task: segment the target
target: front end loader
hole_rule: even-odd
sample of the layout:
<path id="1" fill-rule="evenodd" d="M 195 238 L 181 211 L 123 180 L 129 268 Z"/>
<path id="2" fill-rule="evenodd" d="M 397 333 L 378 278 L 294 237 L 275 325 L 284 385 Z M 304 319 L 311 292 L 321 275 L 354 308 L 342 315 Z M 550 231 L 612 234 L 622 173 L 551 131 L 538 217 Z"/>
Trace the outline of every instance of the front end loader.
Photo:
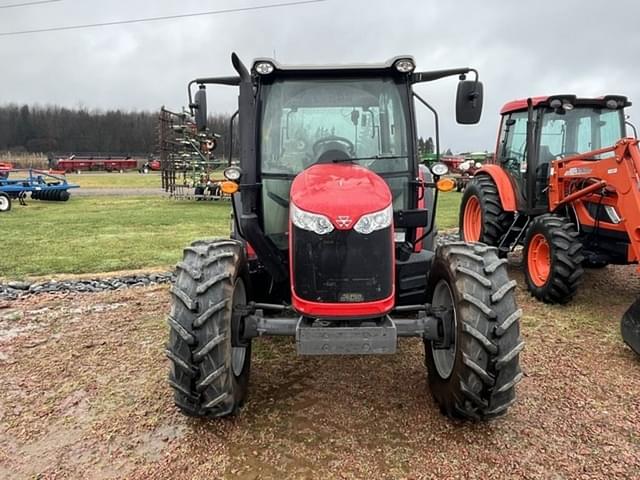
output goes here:
<path id="1" fill-rule="evenodd" d="M 625 108 L 631 105 L 625 96 L 612 95 L 596 98 L 579 98 L 574 95 L 556 95 L 548 97 L 537 97 L 507 103 L 502 110 L 502 120 L 496 155 L 496 164 L 481 167 L 463 197 L 460 212 L 460 236 L 467 241 L 481 241 L 497 247 L 502 257 L 521 244 L 523 250 L 525 277 L 529 291 L 535 297 L 547 303 L 567 303 L 575 295 L 585 268 L 601 268 L 609 264 L 625 265 L 640 261 L 640 151 L 637 138 L 626 137 Z M 622 339 L 636 352 L 640 354 L 640 305 L 637 300 L 625 313 L 621 322 Z"/>
<path id="2" fill-rule="evenodd" d="M 472 68 L 417 72 L 412 57 L 397 57 L 383 64 L 335 66 L 283 66 L 270 59 L 257 59 L 249 70 L 234 53 L 235 76 L 196 79 L 189 84 L 190 105 L 199 129 L 206 130 L 206 85 L 230 85 L 239 88 L 239 107 L 229 130 L 239 129 L 239 164 L 230 160 L 221 189 L 232 196 L 233 223 L 230 238 L 197 241 L 186 248 L 172 292 L 168 356 L 171 361 L 170 379 L 176 404 L 184 414 L 201 417 L 222 417 L 238 411 L 248 395 L 252 340 L 265 335 L 294 336 L 299 355 L 394 354 L 399 337 L 415 337 L 423 340 L 429 383 L 434 397 L 445 415 L 468 419 L 488 419 L 504 414 L 515 400 L 515 386 L 522 377 L 518 356 L 523 347 L 519 331 L 520 312 L 514 298 L 515 282 L 508 278 L 505 264 L 494 247 L 458 242 L 435 248 L 435 212 L 438 191 L 455 188 L 443 163 L 424 168 L 418 157 L 414 105 L 416 100 L 435 114 L 435 109 L 413 91 L 414 84 L 458 75 L 457 121 L 468 125 L 479 121 L 482 104 L 482 86 Z"/>

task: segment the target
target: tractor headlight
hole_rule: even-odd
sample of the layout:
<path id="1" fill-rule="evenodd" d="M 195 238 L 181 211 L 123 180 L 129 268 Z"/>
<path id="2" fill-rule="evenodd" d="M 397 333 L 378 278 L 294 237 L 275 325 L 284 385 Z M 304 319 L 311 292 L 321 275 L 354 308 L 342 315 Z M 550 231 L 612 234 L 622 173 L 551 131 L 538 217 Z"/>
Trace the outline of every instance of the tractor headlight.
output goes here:
<path id="1" fill-rule="evenodd" d="M 223 171 L 223 173 L 224 177 L 228 180 L 236 182 L 239 180 L 242 174 L 242 171 L 240 167 L 233 165 L 228 167 Z"/>
<path id="2" fill-rule="evenodd" d="M 359 233 L 364 234 L 369 234 L 375 231 L 389 227 L 393 220 L 393 208 L 391 204 L 383 210 L 364 215 L 357 221 L 353 228 Z"/>
<path id="3" fill-rule="evenodd" d="M 433 164 L 431 167 L 431 172 L 436 176 L 442 176 L 447 174 L 449 170 L 446 164 L 440 162 Z"/>
<path id="4" fill-rule="evenodd" d="M 292 223 L 297 227 L 304 230 L 311 231 L 319 235 L 324 235 L 329 233 L 334 230 L 334 226 L 326 216 L 305 211 L 295 206 L 292 202 L 290 205 L 290 218 Z"/>

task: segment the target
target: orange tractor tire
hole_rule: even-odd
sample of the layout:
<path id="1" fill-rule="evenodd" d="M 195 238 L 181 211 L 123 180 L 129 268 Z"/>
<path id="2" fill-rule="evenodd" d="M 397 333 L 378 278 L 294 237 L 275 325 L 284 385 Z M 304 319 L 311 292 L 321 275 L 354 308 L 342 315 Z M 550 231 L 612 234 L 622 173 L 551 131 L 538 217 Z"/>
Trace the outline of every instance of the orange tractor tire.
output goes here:
<path id="1" fill-rule="evenodd" d="M 573 298 L 582 279 L 583 273 L 582 263 L 584 259 L 582 252 L 582 243 L 577 239 L 578 233 L 573 223 L 564 217 L 551 214 L 546 214 L 535 218 L 527 230 L 524 243 L 523 260 L 526 281 L 528 289 L 532 296 L 546 303 L 566 303 Z"/>
<path id="2" fill-rule="evenodd" d="M 468 242 L 481 242 L 493 246 L 498 246 L 501 238 L 507 231 L 513 220 L 513 213 L 504 211 L 502 207 L 497 187 L 493 179 L 487 175 L 476 175 L 466 186 L 462 199 L 459 220 L 459 233 L 461 240 Z"/>

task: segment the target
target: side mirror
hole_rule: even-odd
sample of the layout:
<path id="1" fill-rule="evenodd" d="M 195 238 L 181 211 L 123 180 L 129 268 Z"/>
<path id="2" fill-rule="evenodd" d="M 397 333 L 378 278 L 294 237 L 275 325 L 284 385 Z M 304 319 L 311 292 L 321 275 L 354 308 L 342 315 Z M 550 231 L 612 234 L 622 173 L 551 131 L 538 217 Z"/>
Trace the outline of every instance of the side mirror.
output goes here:
<path id="1" fill-rule="evenodd" d="M 458 85 L 456 101 L 456 119 L 458 123 L 467 125 L 478 123 L 481 117 L 483 102 L 483 83 L 473 80 L 461 80 Z"/>
<path id="2" fill-rule="evenodd" d="M 206 89 L 204 85 L 200 85 L 199 89 L 195 94 L 194 102 L 193 106 L 194 110 L 194 115 L 197 128 L 198 131 L 205 131 L 207 128 L 207 108 Z"/>

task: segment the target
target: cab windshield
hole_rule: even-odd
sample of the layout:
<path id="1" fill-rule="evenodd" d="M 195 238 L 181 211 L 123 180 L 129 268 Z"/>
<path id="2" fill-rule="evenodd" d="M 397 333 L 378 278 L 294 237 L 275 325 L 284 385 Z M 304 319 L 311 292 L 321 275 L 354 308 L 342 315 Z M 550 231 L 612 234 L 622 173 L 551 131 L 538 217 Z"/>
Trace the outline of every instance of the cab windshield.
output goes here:
<path id="1" fill-rule="evenodd" d="M 407 140 L 407 113 L 402 99 L 400 85 L 391 78 L 374 78 L 275 80 L 272 84 L 263 85 L 261 95 L 263 106 L 261 121 L 260 142 L 263 216 L 265 232 L 280 248 L 286 248 L 287 238 L 289 191 L 293 177 L 315 163 L 334 160 L 351 160 L 380 174 L 390 186 L 394 199 L 394 209 L 406 209 L 410 169 Z"/>
<path id="2" fill-rule="evenodd" d="M 540 142 L 540 155 L 543 162 L 548 157 L 556 158 L 583 153 L 615 145 L 617 141 L 624 137 L 624 124 L 622 111 L 603 108 L 583 107 L 577 107 L 570 110 L 549 110 L 543 115 Z"/>
<path id="3" fill-rule="evenodd" d="M 559 109 L 547 109 L 542 116 L 538 161 L 535 173 L 535 197 L 534 202 L 536 207 L 547 208 L 548 204 L 548 180 L 551 162 L 556 159 L 589 152 L 612 146 L 624 136 L 624 119 L 622 110 L 579 106 L 569 110 Z M 594 160 L 612 155 L 608 153 L 593 156 Z"/>

